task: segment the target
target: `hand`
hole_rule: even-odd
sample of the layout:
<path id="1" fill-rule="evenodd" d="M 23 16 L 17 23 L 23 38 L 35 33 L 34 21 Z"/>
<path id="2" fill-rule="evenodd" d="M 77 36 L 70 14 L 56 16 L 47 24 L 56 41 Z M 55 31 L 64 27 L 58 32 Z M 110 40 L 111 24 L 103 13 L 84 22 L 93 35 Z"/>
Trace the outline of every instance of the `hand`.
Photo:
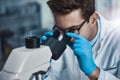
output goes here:
<path id="1" fill-rule="evenodd" d="M 71 43 L 73 44 L 69 46 L 73 49 L 74 53 L 77 57 L 80 69 L 87 75 L 88 75 L 92 74 L 95 70 L 96 69 L 96 65 L 93 60 L 92 53 L 92 48 L 90 42 L 89 42 L 81 36 L 80 35 L 68 32 L 65 34 L 70 37 L 76 39 Z"/>
<path id="2" fill-rule="evenodd" d="M 40 39 L 40 44 L 44 43 L 42 42 L 48 39 L 48 37 L 53 36 L 53 32 L 48 31 L 50 32 L 45 32 L 45 33 Z"/>

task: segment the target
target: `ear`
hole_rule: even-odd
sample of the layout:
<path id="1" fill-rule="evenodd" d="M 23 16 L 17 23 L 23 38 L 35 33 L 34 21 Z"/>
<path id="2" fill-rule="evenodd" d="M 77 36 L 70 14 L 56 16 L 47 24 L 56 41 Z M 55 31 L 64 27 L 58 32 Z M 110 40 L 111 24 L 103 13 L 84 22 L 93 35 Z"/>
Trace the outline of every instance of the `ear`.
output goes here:
<path id="1" fill-rule="evenodd" d="M 90 17 L 89 22 L 93 24 L 96 24 L 98 18 L 98 14 L 97 13 L 93 13 Z"/>

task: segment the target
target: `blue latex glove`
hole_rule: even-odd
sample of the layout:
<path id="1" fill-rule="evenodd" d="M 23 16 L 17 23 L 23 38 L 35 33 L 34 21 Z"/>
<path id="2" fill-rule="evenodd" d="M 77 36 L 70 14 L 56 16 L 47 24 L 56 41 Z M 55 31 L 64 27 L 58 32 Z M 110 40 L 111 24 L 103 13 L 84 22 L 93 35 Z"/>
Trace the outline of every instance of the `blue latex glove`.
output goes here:
<path id="1" fill-rule="evenodd" d="M 48 31 L 50 32 L 45 32 L 44 34 L 40 39 L 40 44 L 44 43 L 42 42 L 48 39 L 48 37 L 53 36 L 53 32 Z"/>
<path id="2" fill-rule="evenodd" d="M 94 73 L 94 71 L 96 68 L 96 64 L 94 62 L 92 55 L 92 48 L 90 42 L 85 39 L 81 36 L 77 34 L 68 32 L 68 33 L 65 34 L 70 37 L 76 39 L 72 42 L 71 43 L 69 46 L 73 49 L 74 53 L 77 57 L 79 64 L 80 69 L 87 75 L 90 75 L 93 71 Z"/>

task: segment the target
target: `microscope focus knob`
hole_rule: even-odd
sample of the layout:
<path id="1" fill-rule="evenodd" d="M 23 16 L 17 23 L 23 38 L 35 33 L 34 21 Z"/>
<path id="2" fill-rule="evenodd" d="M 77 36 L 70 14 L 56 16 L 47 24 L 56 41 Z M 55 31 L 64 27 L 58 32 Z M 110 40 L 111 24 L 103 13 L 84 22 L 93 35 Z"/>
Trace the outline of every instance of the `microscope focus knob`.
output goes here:
<path id="1" fill-rule="evenodd" d="M 40 46 L 40 38 L 35 36 L 31 36 L 33 37 L 26 37 L 25 40 L 25 44 L 26 48 L 31 48 L 29 49 L 34 48 L 39 48 Z"/>

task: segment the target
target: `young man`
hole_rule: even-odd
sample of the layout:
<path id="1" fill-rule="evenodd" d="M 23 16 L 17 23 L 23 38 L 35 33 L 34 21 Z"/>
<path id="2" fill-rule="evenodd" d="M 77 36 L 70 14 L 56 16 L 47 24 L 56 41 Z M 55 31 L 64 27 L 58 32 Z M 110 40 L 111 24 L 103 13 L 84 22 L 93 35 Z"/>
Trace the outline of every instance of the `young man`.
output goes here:
<path id="1" fill-rule="evenodd" d="M 72 38 L 69 45 L 62 55 L 58 60 L 52 60 L 50 68 L 46 74 L 45 76 L 45 80 L 120 80 L 120 70 L 119 66 L 120 62 L 120 27 L 117 27 L 108 22 L 99 14 L 95 12 L 95 1 L 93 0 L 49 0 L 48 3 L 49 6 L 53 13 L 53 14 L 55 21 L 55 28 L 59 29 L 61 33 L 65 33 L 68 36 Z M 47 39 L 47 36 L 51 36 L 53 35 L 52 32 L 47 32 L 42 38 L 41 36 L 41 41 L 43 41 Z M 67 31 L 71 31 L 72 29 L 73 33 Z"/>

